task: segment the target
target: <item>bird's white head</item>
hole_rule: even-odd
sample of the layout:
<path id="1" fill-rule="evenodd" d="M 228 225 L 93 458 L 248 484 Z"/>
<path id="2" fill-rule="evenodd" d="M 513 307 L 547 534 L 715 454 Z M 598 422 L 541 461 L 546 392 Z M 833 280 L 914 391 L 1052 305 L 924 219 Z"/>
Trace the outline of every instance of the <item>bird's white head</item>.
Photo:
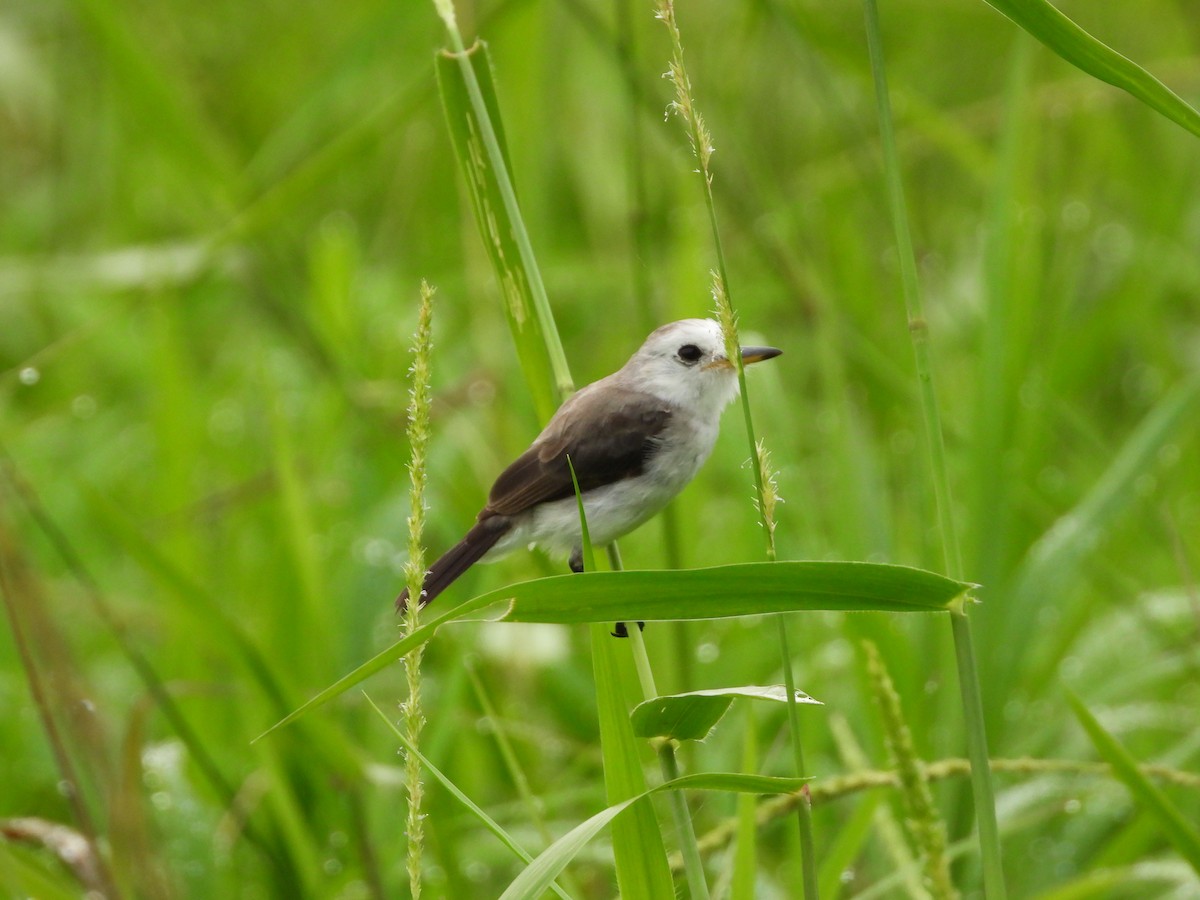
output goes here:
<path id="1" fill-rule="evenodd" d="M 686 319 L 663 325 L 650 334 L 643 344 L 622 369 L 621 375 L 633 387 L 701 415 L 716 416 L 736 397 L 738 390 L 736 367 L 726 354 L 724 339 L 720 323 L 710 319 Z M 743 364 L 747 364 L 778 356 L 782 351 L 769 347 L 742 347 Z"/>

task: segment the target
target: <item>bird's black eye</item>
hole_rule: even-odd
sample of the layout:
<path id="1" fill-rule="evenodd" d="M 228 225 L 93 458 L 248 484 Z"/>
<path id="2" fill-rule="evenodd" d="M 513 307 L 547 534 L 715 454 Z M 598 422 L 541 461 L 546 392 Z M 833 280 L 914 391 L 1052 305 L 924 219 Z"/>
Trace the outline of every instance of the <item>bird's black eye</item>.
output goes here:
<path id="1" fill-rule="evenodd" d="M 697 362 L 702 357 L 702 352 L 699 347 L 693 344 L 687 344 L 679 348 L 677 356 L 683 361 L 690 364 Z"/>

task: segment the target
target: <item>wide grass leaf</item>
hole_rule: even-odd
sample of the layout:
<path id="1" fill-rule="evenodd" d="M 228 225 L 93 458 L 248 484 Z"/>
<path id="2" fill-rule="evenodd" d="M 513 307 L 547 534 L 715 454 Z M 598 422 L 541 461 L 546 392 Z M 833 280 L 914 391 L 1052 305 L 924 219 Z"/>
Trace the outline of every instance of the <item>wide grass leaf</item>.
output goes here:
<path id="1" fill-rule="evenodd" d="M 1152 817 L 1180 854 L 1200 875 L 1200 832 L 1170 800 L 1160 788 L 1149 780 L 1141 770 L 1137 761 L 1121 743 L 1108 733 L 1081 700 L 1072 693 L 1068 693 L 1068 699 L 1076 716 L 1084 728 L 1100 756 L 1112 767 L 1114 773 L 1127 787 L 1138 804 Z"/>
<path id="2" fill-rule="evenodd" d="M 789 611 L 857 611 L 932 612 L 947 610 L 973 586 L 924 570 L 900 566 L 857 562 L 788 561 L 771 563 L 749 563 L 699 569 L 659 571 L 590 572 L 551 577 L 517 584 L 478 596 L 428 621 L 325 689 L 265 732 L 269 733 L 350 689 L 428 640 L 440 626 L 505 601 L 509 606 L 497 620 L 558 624 L 630 621 L 708 619 Z"/>
<path id="3" fill-rule="evenodd" d="M 1066 61 L 1096 78 L 1123 90 L 1195 135 L 1200 136 L 1200 113 L 1143 68 L 1094 37 L 1046 0 L 986 0 L 994 7 Z"/>
<path id="4" fill-rule="evenodd" d="M 698 569 L 585 573 L 557 576 L 517 584 L 485 594 L 478 601 L 510 600 L 512 606 L 502 618 L 507 621 L 558 623 L 711 619 L 802 610 L 919 612 L 945 610 L 972 586 L 928 571 L 901 566 L 855 562 L 789 561 L 769 563 L 746 563 Z"/>
<path id="5" fill-rule="evenodd" d="M 703 740 L 710 734 L 737 697 L 782 702 L 787 700 L 786 688 L 782 685 L 758 686 L 747 686 L 710 689 L 657 697 L 639 704 L 630 715 L 634 731 L 638 737 L 647 738 L 663 737 L 678 740 Z M 801 691 L 795 691 L 795 703 L 821 705 L 819 701 Z"/>

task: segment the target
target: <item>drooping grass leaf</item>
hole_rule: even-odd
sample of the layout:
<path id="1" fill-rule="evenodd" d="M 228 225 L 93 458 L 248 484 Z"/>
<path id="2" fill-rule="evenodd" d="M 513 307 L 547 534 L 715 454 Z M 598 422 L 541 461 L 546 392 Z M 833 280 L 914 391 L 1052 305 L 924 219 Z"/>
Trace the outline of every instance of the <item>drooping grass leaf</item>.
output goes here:
<path id="1" fill-rule="evenodd" d="M 944 611 L 973 586 L 925 570 L 877 563 L 808 561 L 783 562 L 738 564 L 700 569 L 665 571 L 592 572 L 557 576 L 520 583 L 480 595 L 431 619 L 322 691 L 264 733 L 269 733 L 348 690 L 431 638 L 439 626 L 505 601 L 509 608 L 498 620 L 558 624 L 626 621 L 706 619 L 802 610 L 922 612 Z"/>
<path id="2" fill-rule="evenodd" d="M 1155 820 L 1162 831 L 1195 871 L 1200 875 L 1200 832 L 1170 800 L 1160 788 L 1148 779 L 1127 749 L 1108 732 L 1075 694 L 1068 692 L 1067 697 L 1076 716 L 1084 728 L 1100 756 L 1112 766 L 1113 772 L 1127 787 L 1138 804 Z"/>
<path id="3" fill-rule="evenodd" d="M 566 834 L 540 855 L 509 887 L 500 900 L 536 900 L 563 868 L 609 823 L 632 805 L 656 793 L 675 790 L 702 790 L 760 794 L 787 793 L 799 790 L 808 779 L 800 778 L 787 778 L 731 773 L 699 773 L 678 778 L 611 806 L 592 816 Z M 669 892 L 655 897 L 672 897 L 674 892 Z"/>
<path id="4" fill-rule="evenodd" d="M 635 734 L 643 738 L 663 737 L 678 740 L 704 740 L 729 709 L 735 698 L 741 697 L 750 699 L 786 702 L 786 688 L 782 685 L 758 686 L 747 686 L 702 690 L 657 697 L 639 704 L 630 715 Z M 822 705 L 819 701 L 801 691 L 795 691 L 795 701 L 802 704 Z"/>
<path id="5" fill-rule="evenodd" d="M 369 660 L 323 690 L 257 737 L 254 742 L 294 721 L 306 712 L 319 706 L 338 696 L 404 656 L 413 649 L 430 640 L 439 626 L 447 622 L 464 616 L 469 612 L 484 605 L 470 601 L 458 607 L 448 609 L 439 616 L 423 623 L 415 630 L 377 654 Z"/>
<path id="6" fill-rule="evenodd" d="M 1067 62 L 1098 79 L 1124 90 L 1150 107 L 1195 135 L 1200 136 L 1200 114 L 1146 70 L 1091 35 L 1046 0 L 988 0 L 986 1 Z"/>

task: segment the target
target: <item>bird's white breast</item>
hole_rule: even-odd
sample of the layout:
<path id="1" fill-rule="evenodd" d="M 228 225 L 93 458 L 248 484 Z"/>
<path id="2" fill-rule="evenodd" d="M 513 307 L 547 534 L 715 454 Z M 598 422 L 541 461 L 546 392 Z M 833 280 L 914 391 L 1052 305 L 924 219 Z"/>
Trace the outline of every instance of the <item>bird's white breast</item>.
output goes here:
<path id="1" fill-rule="evenodd" d="M 585 492 L 584 504 L 591 543 L 596 546 L 607 544 L 638 527 L 662 509 L 690 482 L 711 453 L 718 431 L 718 421 L 708 422 L 677 414 L 660 436 L 660 444 L 641 474 Z M 569 553 L 582 542 L 577 500 L 570 498 L 542 504 L 531 510 L 495 550 L 497 556 L 524 544 L 536 544 L 551 553 Z"/>

